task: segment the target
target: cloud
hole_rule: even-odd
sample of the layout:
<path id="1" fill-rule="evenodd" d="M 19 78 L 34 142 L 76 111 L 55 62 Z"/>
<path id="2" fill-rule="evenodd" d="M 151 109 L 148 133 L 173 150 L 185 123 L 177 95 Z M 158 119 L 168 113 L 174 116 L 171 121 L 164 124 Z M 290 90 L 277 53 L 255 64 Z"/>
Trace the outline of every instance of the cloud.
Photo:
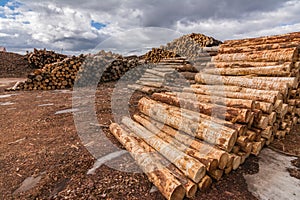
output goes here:
<path id="1" fill-rule="evenodd" d="M 174 0 L 154 1 L 138 0 L 128 0 L 120 1 L 114 0 L 104 1 L 90 0 L 86 2 L 75 0 L 41 0 L 37 1 L 27 0 L 11 0 L 0 3 L 0 44 L 6 46 L 8 50 L 21 52 L 35 48 L 47 48 L 60 51 L 62 50 L 66 53 L 74 53 L 91 52 L 95 47 L 100 48 L 98 44 L 111 37 L 116 41 L 110 45 L 116 47 L 119 42 L 129 43 L 121 46 L 129 51 L 134 51 L 138 43 L 143 46 L 157 46 L 158 42 L 164 42 L 169 38 L 150 29 L 151 39 L 145 40 L 145 27 L 155 27 L 166 28 L 166 33 L 170 29 L 183 33 L 200 32 L 223 40 L 228 39 L 285 33 L 299 30 L 300 18 L 299 14 L 300 4 L 298 0 L 215 0 L 188 0 L 184 1 Z M 123 34 L 124 33 L 134 35 L 134 38 Z M 128 31 L 135 28 L 136 33 Z"/>

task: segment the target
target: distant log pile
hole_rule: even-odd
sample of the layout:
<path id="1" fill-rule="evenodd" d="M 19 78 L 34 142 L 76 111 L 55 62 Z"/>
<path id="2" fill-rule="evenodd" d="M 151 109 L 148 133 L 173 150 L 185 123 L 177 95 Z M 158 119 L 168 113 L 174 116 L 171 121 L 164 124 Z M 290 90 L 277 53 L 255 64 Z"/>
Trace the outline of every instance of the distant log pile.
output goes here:
<path id="1" fill-rule="evenodd" d="M 117 54 L 109 52 L 102 51 L 94 55 L 83 55 L 66 58 L 64 60 L 50 64 L 46 64 L 43 68 L 37 69 L 32 73 L 28 74 L 28 79 L 24 83 L 20 83 L 13 89 L 20 90 L 49 90 L 60 89 L 73 88 L 75 81 L 78 81 L 78 86 L 86 86 L 92 84 L 98 85 L 98 83 L 118 80 L 121 77 L 129 70 L 135 68 L 139 64 L 139 60 L 137 56 L 129 57 L 123 57 Z M 10 90 L 11 88 L 7 89 Z"/>
<path id="2" fill-rule="evenodd" d="M 183 57 L 186 57 L 189 61 L 194 63 L 195 62 L 199 61 L 199 59 L 202 60 L 209 59 L 210 62 L 210 57 L 216 55 L 216 50 L 218 49 L 213 49 L 222 44 L 222 42 L 217 40 L 212 37 L 211 37 L 201 34 L 192 33 L 192 34 L 185 35 L 167 44 L 164 48 L 166 50 L 171 51 Z M 203 49 L 203 47 L 214 47 L 212 48 Z M 210 53 L 209 49 L 212 49 Z"/>
<path id="3" fill-rule="evenodd" d="M 37 69 L 43 68 L 46 64 L 50 64 L 62 61 L 68 56 L 65 55 L 56 53 L 53 51 L 47 51 L 46 49 L 40 50 L 34 49 L 34 51 L 29 53 L 28 51 L 26 55 L 25 54 L 25 58 L 28 62 L 32 68 Z"/>
<path id="4" fill-rule="evenodd" d="M 293 33 L 284 35 L 242 40 L 227 41 L 219 47 L 220 53 L 214 57 L 211 62 L 203 63 L 203 70 L 195 74 L 195 83 L 190 86 L 177 85 L 161 87 L 159 83 L 163 83 L 171 74 L 166 67 L 147 70 L 146 76 L 138 83 L 146 92 L 155 87 L 150 97 L 144 97 L 139 100 L 138 111 L 132 118 L 123 117 L 119 124 L 111 124 L 110 129 L 112 133 L 136 159 L 138 164 L 167 199 L 182 199 L 186 196 L 191 197 L 196 193 L 195 183 L 201 191 L 209 188 L 213 180 L 219 181 L 223 175 L 237 169 L 251 154 L 258 156 L 263 147 L 270 144 L 275 138 L 284 138 L 299 121 L 300 99 L 299 77 L 300 61 L 299 57 L 300 33 Z M 168 159 L 171 164 L 163 165 L 164 159 Z M 189 64 L 190 70 L 194 67 Z M 159 66 L 163 66 L 160 62 Z"/>
<path id="5" fill-rule="evenodd" d="M 50 64 L 45 65 L 42 69 L 36 69 L 34 72 L 29 74 L 27 79 L 24 83 L 20 83 L 15 89 L 24 90 L 45 90 L 64 89 L 72 87 L 76 78 L 78 72 L 84 60 L 84 56 L 77 57 L 73 56 L 74 57 L 64 59 L 64 60 L 56 63 Z"/>
<path id="6" fill-rule="evenodd" d="M 154 63 L 158 63 L 159 62 L 163 59 L 167 58 L 171 58 L 180 57 L 176 55 L 176 53 L 162 49 L 158 48 L 153 48 L 152 50 L 146 53 L 143 57 L 144 60 L 148 62 Z"/>
<path id="7" fill-rule="evenodd" d="M 93 82 L 91 81 L 104 82 L 115 81 L 119 79 L 127 72 L 132 69 L 136 68 L 139 64 L 139 59 L 137 56 L 123 57 L 120 55 L 110 52 L 101 51 L 95 55 L 88 55 L 82 67 L 82 71 L 79 75 L 78 79 L 83 79 L 79 81 L 81 81 L 83 85 L 89 84 L 87 82 Z M 136 76 L 139 74 L 135 74 Z"/>

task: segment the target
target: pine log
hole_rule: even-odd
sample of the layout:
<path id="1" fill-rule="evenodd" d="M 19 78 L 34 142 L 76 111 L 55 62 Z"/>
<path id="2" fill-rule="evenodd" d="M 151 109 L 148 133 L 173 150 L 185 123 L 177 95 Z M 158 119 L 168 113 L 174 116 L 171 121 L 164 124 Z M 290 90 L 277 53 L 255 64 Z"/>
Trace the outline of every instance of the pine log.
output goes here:
<path id="1" fill-rule="evenodd" d="M 166 94 L 162 93 L 156 93 L 152 95 L 152 98 L 158 101 L 186 109 L 191 109 L 189 110 L 197 111 L 204 114 L 231 121 L 237 121 L 243 123 L 247 123 L 249 119 L 250 110 L 246 109 L 240 109 L 231 107 L 227 107 L 213 104 L 209 103 L 201 103 L 203 102 L 198 100 L 194 101 L 183 98 L 180 98 Z"/>
<path id="2" fill-rule="evenodd" d="M 139 145 L 152 157 L 155 159 L 170 171 L 180 182 L 183 186 L 186 192 L 186 197 L 190 198 L 194 197 L 197 190 L 197 185 L 183 174 L 174 164 L 170 163 L 167 159 L 162 156 L 154 149 L 143 140 L 130 131 L 126 126 L 122 125 L 119 126 L 124 130 L 129 133 L 129 137 L 137 141 L 138 141 Z"/>
<path id="3" fill-rule="evenodd" d="M 142 120 L 146 123 L 151 123 L 154 127 L 174 138 L 185 145 L 192 148 L 201 153 L 204 153 L 207 157 L 211 159 L 215 159 L 218 161 L 220 169 L 224 169 L 228 161 L 228 157 L 226 152 L 217 148 L 213 147 L 210 145 L 202 141 L 200 141 L 188 135 L 182 133 L 166 125 L 152 119 L 147 116 L 143 115 L 141 115 L 144 120 Z M 134 119 L 138 119 L 137 115 L 134 115 Z"/>
<path id="4" fill-rule="evenodd" d="M 276 96 L 272 94 L 266 94 L 262 96 L 260 93 L 261 93 L 261 89 L 257 92 L 248 93 L 240 92 L 231 92 L 217 91 L 211 92 L 213 91 L 206 91 L 201 89 L 195 88 L 183 88 L 183 92 L 199 94 L 207 95 L 224 97 L 225 98 L 244 99 L 259 101 L 267 102 L 269 103 L 273 103 L 277 100 L 277 96 Z M 170 89 L 174 89 L 172 88 L 167 88 Z M 221 87 L 223 86 L 218 86 Z M 171 90 L 174 91 L 176 90 Z"/>
<path id="5" fill-rule="evenodd" d="M 197 150 L 192 149 L 185 145 L 180 141 L 176 140 L 175 139 L 159 129 L 156 126 L 146 119 L 138 115 L 134 115 L 134 119 L 141 124 L 151 132 L 163 140 L 177 149 L 195 158 L 205 165 L 207 170 L 207 171 L 211 171 L 217 169 L 218 165 L 218 161 L 215 159 L 210 158 L 207 154 L 207 152 L 195 151 Z"/>
<path id="6" fill-rule="evenodd" d="M 217 96 L 204 95 L 196 94 L 181 92 L 166 92 L 167 96 L 168 95 L 176 96 L 180 98 L 184 98 L 202 102 L 207 103 L 212 103 L 220 105 L 222 105 L 230 107 L 244 108 L 249 109 L 254 109 L 255 105 L 255 102 L 252 100 L 244 99 L 240 99 L 228 98 Z"/>
<path id="7" fill-rule="evenodd" d="M 218 181 L 222 178 L 224 171 L 224 170 L 217 169 L 215 170 L 207 173 L 212 177 L 212 178 Z"/>
<path id="8" fill-rule="evenodd" d="M 229 76 L 220 76 L 201 73 L 197 73 L 195 77 L 195 81 L 198 83 L 204 84 L 215 85 L 231 85 L 238 86 L 255 89 L 264 90 L 272 90 L 279 91 L 284 95 L 288 94 L 288 88 L 286 83 L 279 82 L 275 82 L 262 79 L 254 79 L 241 77 Z"/>
<path id="9" fill-rule="evenodd" d="M 165 157 L 171 162 L 179 169 L 188 177 L 196 183 L 200 183 L 198 182 L 204 177 L 206 172 L 205 167 L 203 164 L 194 158 L 183 153 L 162 140 L 158 137 L 154 135 L 146 129 L 127 117 L 123 117 L 122 119 L 122 123 L 124 124 L 130 129 L 137 135 L 140 137 L 157 151 Z"/>
<path id="10" fill-rule="evenodd" d="M 219 61 L 217 62 L 213 62 L 207 63 L 202 67 L 205 68 L 225 68 L 246 68 L 259 67 L 276 66 L 281 64 L 283 63 L 277 62 L 258 62 L 246 61 L 242 61 L 224 62 Z"/>
<path id="11" fill-rule="evenodd" d="M 243 46 L 241 47 L 249 46 L 260 45 L 264 44 L 265 45 L 270 44 L 283 43 L 287 43 L 296 42 L 296 44 L 298 44 L 300 39 L 300 33 L 298 32 L 293 32 L 295 33 L 290 33 L 272 36 L 266 36 L 255 38 L 251 38 L 235 40 L 228 40 L 223 43 L 219 48 L 221 49 L 224 47 L 230 47 Z"/>
<path id="12" fill-rule="evenodd" d="M 199 182 L 198 186 L 201 192 L 205 192 L 206 191 L 211 187 L 212 183 L 212 179 L 207 175 Z"/>
<path id="13" fill-rule="evenodd" d="M 219 54 L 212 59 L 213 62 L 221 61 L 223 62 L 242 61 L 263 62 L 291 62 L 296 61 L 298 55 L 298 51 L 296 47 L 291 47 L 293 48 L 280 49 L 268 50 L 253 52 L 238 53 L 230 54 Z"/>
<path id="14" fill-rule="evenodd" d="M 292 66 L 291 68 L 292 63 L 285 63 L 287 64 L 272 66 L 259 67 L 239 68 L 216 68 L 204 69 L 202 72 L 207 74 L 220 75 L 243 76 L 248 75 L 267 76 L 286 76 L 290 75 Z"/>
<path id="15" fill-rule="evenodd" d="M 183 199 L 185 193 L 184 189 L 182 185 L 176 177 L 165 167 L 157 160 L 149 155 L 147 151 L 139 145 L 138 141 L 134 140 L 133 138 L 129 136 L 129 133 L 125 132 L 119 125 L 115 124 L 110 124 L 110 130 L 112 133 L 120 142 L 130 153 L 137 163 L 146 174 L 151 182 L 158 188 L 165 198 L 170 199 Z"/>

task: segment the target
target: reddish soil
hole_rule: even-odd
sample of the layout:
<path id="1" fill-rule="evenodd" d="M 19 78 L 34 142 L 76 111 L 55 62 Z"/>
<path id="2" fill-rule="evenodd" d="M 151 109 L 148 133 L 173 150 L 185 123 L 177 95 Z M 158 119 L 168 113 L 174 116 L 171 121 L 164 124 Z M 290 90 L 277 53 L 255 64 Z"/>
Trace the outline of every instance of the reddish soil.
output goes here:
<path id="1" fill-rule="evenodd" d="M 4 92 L 0 85 L 0 95 L 16 94 L 10 97 L 0 98 L 0 110 L 0 199 L 154 199 L 164 199 L 159 192 L 150 192 L 152 185 L 144 174 L 136 172 L 131 173 L 113 169 L 104 164 L 96 170 L 95 174 L 87 175 L 88 170 L 92 168 L 96 159 L 87 151 L 79 137 L 76 130 L 72 113 L 56 114 L 54 112 L 72 108 L 72 95 L 70 91 L 56 91 Z M 205 193 L 197 192 L 195 199 L 256 199 L 248 190 L 243 174 L 252 174 L 258 172 L 258 158 L 251 156 L 244 165 L 224 178 L 219 182 L 213 184 L 212 189 Z M 111 109 L 111 96 L 115 83 L 104 83 L 97 90 L 95 103 L 98 120 L 110 141 L 121 148 L 117 140 L 109 133 L 108 126 L 113 120 Z M 36 178 L 38 183 L 28 190 L 22 190 L 22 182 L 29 177 Z M 120 159 L 126 164 L 122 168 L 136 167 L 131 157 L 127 154 Z M 141 95 L 137 92 L 131 100 L 130 112 L 134 111 L 137 100 Z"/>

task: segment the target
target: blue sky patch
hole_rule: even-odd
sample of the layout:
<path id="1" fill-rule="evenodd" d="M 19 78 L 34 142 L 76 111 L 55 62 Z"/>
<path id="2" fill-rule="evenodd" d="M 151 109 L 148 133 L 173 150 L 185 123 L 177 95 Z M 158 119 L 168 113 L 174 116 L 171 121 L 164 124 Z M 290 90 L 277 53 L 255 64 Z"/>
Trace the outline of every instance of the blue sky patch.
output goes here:
<path id="1" fill-rule="evenodd" d="M 106 24 L 100 23 L 93 20 L 91 22 L 91 26 L 97 29 L 98 30 L 102 29 L 102 28 L 106 27 Z"/>
<path id="2" fill-rule="evenodd" d="M 0 6 L 4 7 L 10 0 L 0 0 Z"/>

